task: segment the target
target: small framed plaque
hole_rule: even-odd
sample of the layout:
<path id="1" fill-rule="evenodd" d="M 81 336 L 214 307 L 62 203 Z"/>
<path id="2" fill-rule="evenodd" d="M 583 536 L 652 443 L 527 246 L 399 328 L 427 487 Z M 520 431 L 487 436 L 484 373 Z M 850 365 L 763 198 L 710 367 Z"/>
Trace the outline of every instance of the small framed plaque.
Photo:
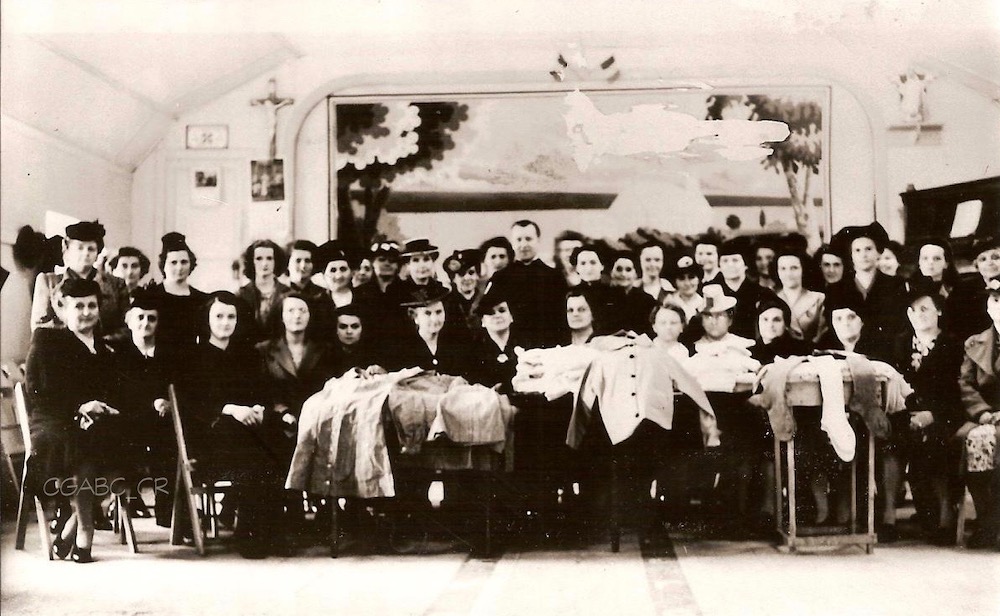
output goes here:
<path id="1" fill-rule="evenodd" d="M 224 149 L 228 148 L 228 125 L 188 125 L 186 128 L 186 149 Z"/>

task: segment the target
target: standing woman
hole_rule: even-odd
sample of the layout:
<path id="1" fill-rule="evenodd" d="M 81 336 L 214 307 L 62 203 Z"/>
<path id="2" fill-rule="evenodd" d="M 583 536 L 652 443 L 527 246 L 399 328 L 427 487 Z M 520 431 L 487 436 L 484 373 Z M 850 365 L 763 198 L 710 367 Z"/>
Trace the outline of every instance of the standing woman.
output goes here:
<path id="1" fill-rule="evenodd" d="M 123 281 L 130 296 L 139 288 L 143 286 L 142 281 L 149 272 L 151 263 L 147 256 L 135 247 L 124 246 L 110 260 L 109 265 L 113 276 Z"/>
<path id="2" fill-rule="evenodd" d="M 894 241 L 888 241 L 882 251 L 878 261 L 878 269 L 884 274 L 888 276 L 897 276 L 901 264 L 899 259 L 903 256 L 904 250 L 901 244 Z"/>
<path id="3" fill-rule="evenodd" d="M 208 298 L 207 294 L 191 286 L 188 278 L 197 265 L 196 256 L 187 244 L 185 236 L 177 232 L 171 232 L 162 237 L 162 248 L 158 261 L 159 268 L 163 276 L 163 283 L 150 286 L 150 291 L 159 301 L 159 313 L 158 340 L 169 345 L 180 352 L 195 346 L 199 334 L 200 312 Z"/>
<path id="4" fill-rule="evenodd" d="M 445 298 L 445 306 L 448 317 L 448 325 L 456 327 L 471 334 L 474 320 L 474 305 L 478 297 L 478 293 L 480 277 L 479 271 L 480 255 L 478 251 L 474 249 L 456 251 L 444 261 L 443 265 L 452 285 L 451 290 Z"/>
<path id="5" fill-rule="evenodd" d="M 239 289 L 237 294 L 250 308 L 254 317 L 254 324 L 250 337 L 254 342 L 268 339 L 275 329 L 280 318 L 279 309 L 282 297 L 290 288 L 278 281 L 278 276 L 284 274 L 287 261 L 284 251 L 272 240 L 256 240 L 248 246 L 242 257 L 244 273 L 250 282 Z"/>
<path id="6" fill-rule="evenodd" d="M 482 280 L 483 284 L 490 280 L 496 273 L 506 268 L 514 259 L 514 253 L 513 248 L 509 240 L 505 237 L 501 236 L 497 236 L 486 241 L 480 245 L 479 250 L 482 257 Z"/>
<path id="7" fill-rule="evenodd" d="M 813 257 L 817 268 L 819 269 L 822 276 L 823 282 L 822 290 L 825 292 L 831 286 L 841 281 L 845 272 L 844 260 L 831 245 L 823 245 L 817 251 Z"/>
<path id="8" fill-rule="evenodd" d="M 94 531 L 95 482 L 118 459 L 117 450 L 120 439 L 115 426 L 118 411 L 108 404 L 114 388 L 113 354 L 96 335 L 99 319 L 101 288 L 96 280 L 72 277 L 63 281 L 57 289 L 64 329 L 41 328 L 34 333 L 26 364 L 26 395 L 30 412 L 29 425 L 34 451 L 30 458 L 27 481 L 34 484 L 37 494 L 63 493 L 75 485 L 70 496 L 74 515 L 63 526 L 52 547 L 53 555 L 62 560 L 71 554 L 76 563 L 92 562 L 91 549 Z"/>
<path id="9" fill-rule="evenodd" d="M 675 291 L 675 287 L 664 276 L 664 248 L 662 244 L 653 240 L 640 246 L 638 251 L 641 274 L 641 286 L 643 291 L 657 302 L 661 302 L 666 295 Z"/>
<path id="10" fill-rule="evenodd" d="M 31 330 L 41 327 L 62 328 L 64 323 L 56 308 L 60 303 L 57 291 L 59 284 L 66 279 L 82 279 L 93 280 L 99 285 L 101 298 L 99 328 L 101 335 L 108 336 L 124 329 L 124 314 L 129 305 L 128 291 L 123 282 L 112 276 L 106 276 L 95 266 L 98 256 L 104 248 L 105 228 L 96 221 L 75 223 L 66 227 L 62 247 L 63 267 L 57 267 L 52 273 L 40 273 L 35 282 L 31 313 Z"/>
<path id="11" fill-rule="evenodd" d="M 232 480 L 238 516 L 237 534 L 240 554 L 246 558 L 265 558 L 273 547 L 276 519 L 280 511 L 283 476 L 275 446 L 282 415 L 274 411 L 263 375 L 261 358 L 239 333 L 246 310 L 239 298 L 226 290 L 213 293 L 201 315 L 201 340 L 186 363 L 188 375 L 180 381 L 181 411 L 197 471 L 207 471 L 209 477 Z"/>
<path id="12" fill-rule="evenodd" d="M 910 280 L 910 285 L 913 290 L 928 291 L 940 295 L 943 299 L 947 300 L 955 289 L 958 282 L 958 273 L 954 263 L 951 247 L 947 240 L 940 239 L 926 240 L 919 246 L 917 259 L 918 271 Z"/>
<path id="13" fill-rule="evenodd" d="M 651 332 L 649 320 L 649 314 L 656 305 L 656 300 L 637 286 L 640 265 L 634 253 L 627 251 L 618 251 L 613 255 L 610 282 L 609 304 L 611 309 L 609 314 L 610 320 L 608 329 L 613 332 L 621 330 L 632 331 L 639 334 Z"/>
<path id="14" fill-rule="evenodd" d="M 677 290 L 661 300 L 661 304 L 670 303 L 680 306 L 684 311 L 687 323 L 691 324 L 700 314 L 705 304 L 705 300 L 699 292 L 699 288 L 702 275 L 701 267 L 695 263 L 694 259 L 688 255 L 681 255 L 673 266 L 672 279 Z"/>
<path id="15" fill-rule="evenodd" d="M 322 273 L 326 291 L 316 303 L 315 326 L 324 340 L 332 340 L 335 335 L 334 312 L 339 308 L 354 304 L 358 298 L 363 296 L 364 292 L 353 287 L 353 274 L 359 264 L 359 256 L 354 251 L 346 249 L 338 240 L 331 240 L 321 245 L 317 250 L 315 257 L 315 268 Z"/>
<path id="16" fill-rule="evenodd" d="M 783 301 L 790 309 L 790 319 L 787 324 L 790 335 L 795 338 L 813 344 L 821 338 L 827 328 L 824 313 L 825 294 L 810 290 L 804 286 L 805 271 L 811 262 L 804 253 L 788 251 L 780 253 L 773 261 L 771 279 L 778 281 L 777 297 Z"/>
<path id="17" fill-rule="evenodd" d="M 324 289 L 311 280 L 314 270 L 314 258 L 318 248 L 313 242 L 306 240 L 295 240 L 287 245 L 286 249 L 287 259 L 286 269 L 289 283 L 289 291 L 300 294 L 307 302 L 313 302 L 319 299 L 325 293 Z"/>

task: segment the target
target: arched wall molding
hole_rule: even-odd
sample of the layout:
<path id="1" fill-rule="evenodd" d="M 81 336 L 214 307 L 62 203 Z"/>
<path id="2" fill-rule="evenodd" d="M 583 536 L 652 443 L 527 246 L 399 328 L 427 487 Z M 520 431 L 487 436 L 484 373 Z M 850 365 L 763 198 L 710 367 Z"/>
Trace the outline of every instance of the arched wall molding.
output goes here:
<path id="1" fill-rule="evenodd" d="M 891 199 L 887 192 L 887 125 L 880 107 L 863 82 L 850 74 L 821 65 L 812 66 L 806 65 L 795 72 L 779 76 L 758 74 L 714 78 L 701 80 L 643 74 L 641 78 L 627 79 L 610 84 L 605 81 L 560 83 L 538 77 L 541 71 L 531 73 L 500 71 L 441 73 L 419 72 L 386 75 L 374 74 L 355 74 L 334 78 L 322 83 L 304 97 L 301 104 L 293 107 L 290 123 L 294 130 L 285 132 L 279 151 L 291 152 L 293 169 L 291 174 L 286 174 L 286 187 L 292 219 L 292 234 L 299 232 L 295 227 L 296 184 L 300 166 L 295 158 L 304 125 L 317 106 L 332 96 L 357 96 L 361 98 L 384 96 L 420 96 L 466 94 L 516 95 L 529 93 L 570 91 L 574 89 L 601 91 L 657 89 L 697 89 L 692 85 L 701 82 L 714 88 L 762 86 L 820 86 L 837 88 L 851 95 L 864 111 L 872 147 L 873 196 L 872 213 L 874 218 L 892 224 Z M 329 217 L 331 209 L 328 195 L 327 209 Z M 333 229 L 332 220 L 328 220 L 328 228 Z"/>

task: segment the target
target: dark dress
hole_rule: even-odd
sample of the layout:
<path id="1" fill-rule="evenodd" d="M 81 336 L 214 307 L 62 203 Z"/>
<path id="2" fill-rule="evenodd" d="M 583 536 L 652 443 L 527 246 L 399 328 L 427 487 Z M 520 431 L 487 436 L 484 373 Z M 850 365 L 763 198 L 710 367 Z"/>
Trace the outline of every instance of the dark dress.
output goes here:
<path id="1" fill-rule="evenodd" d="M 476 317 L 473 313 L 473 306 L 478 298 L 478 294 L 474 293 L 472 297 L 467 299 L 456 290 L 452 289 L 443 301 L 446 313 L 446 324 L 451 327 L 468 332 L 471 336 L 475 330 L 479 329 L 476 323 Z"/>
<path id="2" fill-rule="evenodd" d="M 275 287 L 270 297 L 265 299 L 256 285 L 252 281 L 239 289 L 235 294 L 245 302 L 251 311 L 253 318 L 253 326 L 248 335 L 249 339 L 256 343 L 266 340 L 273 336 L 278 331 L 278 325 L 281 321 L 281 303 L 285 295 L 290 291 L 289 287 L 275 280 Z"/>
<path id="3" fill-rule="evenodd" d="M 501 350 L 483 329 L 474 341 L 471 348 L 471 362 L 468 374 L 468 381 L 490 387 L 501 385 L 500 392 L 509 392 L 511 388 L 511 382 L 516 372 L 517 357 L 514 348 L 520 345 L 517 332 L 512 329 L 505 347 Z"/>
<path id="4" fill-rule="evenodd" d="M 762 364 L 768 364 L 772 363 L 779 357 L 786 358 L 792 356 L 803 356 L 811 354 L 812 350 L 812 345 L 802 340 L 794 339 L 787 331 L 783 335 L 765 345 L 759 338 L 756 344 L 750 348 L 751 356 Z"/>
<path id="5" fill-rule="evenodd" d="M 776 297 L 773 291 L 760 286 L 747 277 L 737 290 L 731 289 L 724 279 L 720 279 L 724 294 L 736 298 L 737 303 L 733 311 L 733 319 L 729 332 L 752 340 L 756 337 L 757 319 L 757 306 L 763 299 Z"/>
<path id="6" fill-rule="evenodd" d="M 468 372 L 472 362 L 471 350 L 466 337 L 444 326 L 439 334 L 437 352 L 432 354 L 423 339 L 414 331 L 405 337 L 399 345 L 380 354 L 386 368 L 392 370 L 416 367 L 454 376 L 465 376 Z"/>
<path id="7" fill-rule="evenodd" d="M 854 276 L 847 276 L 829 287 L 825 307 L 827 322 L 832 324 L 831 308 L 845 300 L 860 306 L 859 316 L 863 319 L 866 334 L 877 347 L 884 349 L 879 355 L 888 356 L 896 337 L 908 327 L 906 315 L 907 297 L 905 285 L 902 279 L 876 271 L 872 284 L 865 297 L 858 288 Z"/>
<path id="8" fill-rule="evenodd" d="M 92 400 L 102 401 L 118 409 L 112 395 L 114 388 L 114 353 L 97 338 L 95 355 L 71 330 L 39 328 L 34 332 L 26 363 L 26 382 L 25 390 L 33 452 L 30 459 L 28 483 L 38 490 L 46 490 L 45 482 L 50 479 L 71 477 L 82 471 L 101 473 L 120 463 L 119 417 L 100 417 L 87 431 L 80 428 L 77 413 L 81 405 Z"/>
<path id="9" fill-rule="evenodd" d="M 620 330 L 631 331 L 641 334 L 652 334 L 652 329 L 649 319 L 651 312 L 656 305 L 656 300 L 639 288 L 611 288 L 609 295 L 611 312 L 608 330 L 613 333 Z"/>
<path id="10" fill-rule="evenodd" d="M 191 287 L 190 294 L 186 296 L 174 295 L 166 292 L 162 284 L 156 284 L 151 286 L 149 290 L 160 302 L 157 335 L 158 343 L 167 345 L 175 349 L 182 350 L 190 349 L 197 341 L 203 317 L 202 313 L 209 298 L 208 294 Z"/>
<path id="11" fill-rule="evenodd" d="M 160 416 L 153 406 L 155 399 L 169 399 L 168 386 L 178 381 L 178 371 L 183 363 L 182 358 L 163 343 L 157 343 L 152 357 L 148 357 L 139 351 L 130 338 L 115 343 L 115 375 L 120 405 L 124 454 L 135 469 L 147 468 L 155 480 L 165 480 L 166 485 L 158 485 L 164 491 L 154 490 L 157 523 L 163 526 L 169 525 L 171 515 L 173 484 L 175 480 L 177 447 L 170 415 Z"/>

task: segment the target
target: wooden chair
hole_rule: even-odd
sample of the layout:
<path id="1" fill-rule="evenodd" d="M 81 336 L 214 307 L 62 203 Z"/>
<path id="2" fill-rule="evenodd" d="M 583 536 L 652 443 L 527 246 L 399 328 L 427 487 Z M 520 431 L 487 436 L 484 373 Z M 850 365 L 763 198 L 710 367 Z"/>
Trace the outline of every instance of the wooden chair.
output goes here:
<path id="1" fill-rule="evenodd" d="M 25 454 L 25 458 L 21 476 L 21 482 L 16 523 L 15 549 L 24 551 L 28 519 L 28 502 L 33 502 L 35 510 L 41 547 L 48 558 L 52 560 L 52 542 L 49 530 L 49 521 L 40 498 L 30 487 L 27 482 L 28 465 L 33 451 L 28 421 L 28 412 L 22 383 L 17 383 L 14 387 L 14 401 L 17 420 L 20 427 Z"/>

